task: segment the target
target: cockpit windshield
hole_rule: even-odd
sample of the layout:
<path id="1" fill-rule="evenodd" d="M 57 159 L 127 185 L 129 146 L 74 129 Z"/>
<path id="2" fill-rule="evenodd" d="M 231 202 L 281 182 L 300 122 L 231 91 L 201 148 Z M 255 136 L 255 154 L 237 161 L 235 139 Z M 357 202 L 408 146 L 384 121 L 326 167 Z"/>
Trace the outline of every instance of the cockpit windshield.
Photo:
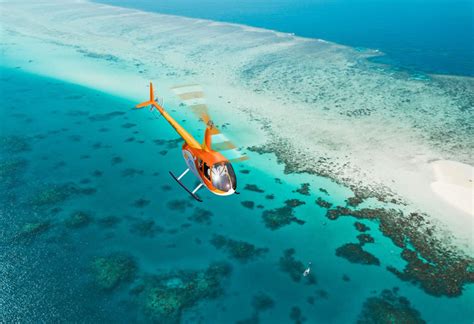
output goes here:
<path id="1" fill-rule="evenodd" d="M 234 191 L 236 188 L 236 177 L 233 168 L 231 164 L 227 162 L 220 162 L 213 165 L 211 173 L 211 179 L 213 186 L 222 191 L 227 192 L 233 189 Z"/>

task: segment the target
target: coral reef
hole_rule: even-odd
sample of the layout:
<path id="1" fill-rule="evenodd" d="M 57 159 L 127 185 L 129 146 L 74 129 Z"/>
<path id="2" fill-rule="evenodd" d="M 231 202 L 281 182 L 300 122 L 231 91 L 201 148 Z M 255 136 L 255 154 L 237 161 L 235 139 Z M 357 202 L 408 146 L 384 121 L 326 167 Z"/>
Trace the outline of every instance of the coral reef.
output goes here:
<path id="1" fill-rule="evenodd" d="M 189 220 L 197 223 L 209 225 L 211 224 L 211 219 L 213 215 L 213 213 L 208 210 L 199 207 L 195 207 L 193 214 L 187 219 Z"/>
<path id="2" fill-rule="evenodd" d="M 308 183 L 302 183 L 300 187 L 295 191 L 303 195 L 308 196 L 310 195 L 310 184 Z"/>
<path id="3" fill-rule="evenodd" d="M 289 199 L 285 201 L 285 205 L 288 207 L 292 208 L 300 206 L 305 204 L 305 202 L 297 199 Z"/>
<path id="4" fill-rule="evenodd" d="M 119 164 L 123 162 L 123 159 L 121 157 L 117 156 L 113 157 L 111 160 L 111 164 L 114 165 L 115 165 Z"/>
<path id="5" fill-rule="evenodd" d="M 332 207 L 332 203 L 326 201 L 320 197 L 318 197 L 315 202 L 316 202 L 317 205 L 323 208 L 324 208 L 328 209 Z"/>
<path id="6" fill-rule="evenodd" d="M 167 207 L 171 210 L 173 210 L 181 213 L 185 212 L 186 208 L 188 207 L 192 207 L 192 205 L 189 200 L 181 199 L 175 199 L 177 200 L 172 200 L 167 202 Z"/>
<path id="7" fill-rule="evenodd" d="M 258 185 L 252 184 L 246 184 L 244 188 L 244 190 L 252 191 L 255 192 L 262 193 L 265 191 L 257 186 Z"/>
<path id="8" fill-rule="evenodd" d="M 25 223 L 18 232 L 15 237 L 16 240 L 29 240 L 34 238 L 50 229 L 53 225 L 48 221 L 39 221 L 37 222 L 33 222 Z"/>
<path id="9" fill-rule="evenodd" d="M 258 293 L 260 294 L 255 295 L 252 300 L 252 305 L 256 312 L 259 312 L 268 310 L 274 307 L 275 303 L 273 299 L 269 296 L 268 295 L 263 293 Z"/>
<path id="10" fill-rule="evenodd" d="M 161 233 L 165 230 L 161 226 L 157 226 L 154 220 L 139 220 L 137 221 L 131 225 L 130 232 L 136 235 L 143 237 L 151 238 L 155 236 L 156 234 Z"/>
<path id="11" fill-rule="evenodd" d="M 255 204 L 253 201 L 242 201 L 241 203 L 244 207 L 249 209 L 253 209 Z"/>
<path id="12" fill-rule="evenodd" d="M 371 228 L 366 225 L 360 222 L 355 222 L 354 225 L 356 229 L 360 232 L 365 232 L 369 230 L 371 230 L 369 229 Z"/>
<path id="13" fill-rule="evenodd" d="M 108 216 L 97 219 L 97 223 L 98 225 L 103 228 L 112 228 L 116 226 L 120 221 L 121 223 L 121 219 L 115 216 Z"/>
<path id="14" fill-rule="evenodd" d="M 362 310 L 357 322 L 361 324 L 366 323 L 411 323 L 409 324 L 425 323 L 425 321 L 421 318 L 420 313 L 411 306 L 409 301 L 406 298 L 398 296 L 396 288 L 392 290 L 385 290 L 377 297 L 371 297 L 366 300 L 363 305 Z"/>
<path id="15" fill-rule="evenodd" d="M 293 306 L 291 309 L 290 314 L 290 319 L 296 324 L 300 324 L 307 320 L 306 319 L 302 314 L 302 312 L 300 308 L 296 306 Z"/>
<path id="16" fill-rule="evenodd" d="M 311 271 L 308 276 L 304 277 L 303 272 L 305 271 L 306 267 L 302 262 L 295 259 L 294 255 L 296 251 L 292 248 L 291 248 L 284 251 L 284 256 L 280 257 L 279 264 L 281 270 L 286 273 L 291 277 L 294 282 L 300 282 L 303 277 L 307 279 L 307 284 L 316 284 L 316 278 Z"/>
<path id="17" fill-rule="evenodd" d="M 65 223 L 66 227 L 71 228 L 80 228 L 84 227 L 88 225 L 92 222 L 92 217 L 89 213 L 81 211 L 77 211 L 73 213 L 72 213 L 68 219 L 66 219 L 64 223 Z"/>
<path id="18" fill-rule="evenodd" d="M 93 122 L 102 121 L 107 121 L 119 116 L 121 116 L 125 114 L 125 112 L 121 111 L 115 111 L 113 112 L 112 112 L 104 114 L 95 114 L 88 117 L 90 121 L 95 121 Z"/>
<path id="19" fill-rule="evenodd" d="M 150 204 L 150 201 L 142 198 L 135 200 L 132 205 L 137 208 L 143 208 Z"/>
<path id="20" fill-rule="evenodd" d="M 94 258 L 91 263 L 91 270 L 94 276 L 94 280 L 97 286 L 102 290 L 112 290 L 122 284 L 133 281 L 137 271 L 137 267 L 134 260 L 130 256 L 121 254 L 114 254 L 106 256 Z"/>
<path id="21" fill-rule="evenodd" d="M 230 274 L 231 268 L 229 264 L 223 263 L 211 264 L 205 271 L 178 271 L 162 275 L 149 277 L 144 280 L 143 287 L 137 290 L 143 308 L 150 320 L 160 323 L 178 323 L 180 322 L 183 311 L 194 306 L 202 300 L 215 298 L 219 296 L 223 293 L 221 282 Z"/>
<path id="22" fill-rule="evenodd" d="M 27 137 L 21 136 L 11 135 L 13 136 L 1 136 L 0 139 L 0 150 L 4 153 L 12 154 L 25 152 L 31 150 L 31 145 L 30 147 L 29 141 Z"/>
<path id="23" fill-rule="evenodd" d="M 122 171 L 122 177 L 131 177 L 137 175 L 143 175 L 145 171 L 132 168 L 127 168 Z"/>
<path id="24" fill-rule="evenodd" d="M 175 138 L 177 139 L 165 140 L 161 139 L 157 139 L 153 141 L 156 145 L 164 145 L 169 149 L 173 149 L 179 147 L 179 145 L 183 143 L 183 140 L 180 138 Z"/>
<path id="25" fill-rule="evenodd" d="M 374 243 L 375 240 L 374 239 L 370 234 L 359 234 L 357 237 L 357 238 L 362 246 L 363 245 L 367 243 Z"/>
<path id="26" fill-rule="evenodd" d="M 257 258 L 268 252 L 268 248 L 258 248 L 254 245 L 243 241 L 234 240 L 229 238 L 227 238 L 222 235 L 214 235 L 210 242 L 212 245 L 218 249 L 223 249 L 228 253 L 230 257 L 235 259 L 240 262 L 245 263 L 249 261 Z"/>
<path id="27" fill-rule="evenodd" d="M 370 253 L 362 249 L 362 244 L 348 243 L 336 249 L 336 256 L 342 257 L 346 259 L 352 263 L 364 264 L 369 265 L 380 265 L 380 260 Z"/>
<path id="28" fill-rule="evenodd" d="M 328 191 L 327 190 L 323 188 L 322 188 L 317 189 L 321 192 L 326 194 L 329 195 Z"/>
<path id="29" fill-rule="evenodd" d="M 292 199 L 285 202 L 285 206 L 277 208 L 270 210 L 265 210 L 262 214 L 262 218 L 264 222 L 266 227 L 272 230 L 278 229 L 293 222 L 295 222 L 301 225 L 305 223 L 305 222 L 295 217 L 294 214 L 293 208 L 305 203 L 296 199 Z"/>
<path id="30" fill-rule="evenodd" d="M 0 161 L 0 184 L 1 184 L 7 187 L 13 187 L 20 182 L 20 177 L 25 171 L 28 165 L 28 161 L 24 159 L 9 159 Z"/>
<path id="31" fill-rule="evenodd" d="M 47 185 L 40 190 L 36 192 L 34 196 L 30 198 L 29 203 L 30 205 L 38 207 L 57 204 L 62 202 L 74 195 L 83 194 L 91 194 L 91 190 L 95 193 L 95 189 L 91 188 L 87 188 L 83 189 L 78 187 L 72 183 L 65 183 L 63 184 L 57 184 Z"/>
<path id="32" fill-rule="evenodd" d="M 423 214 L 413 213 L 404 216 L 402 211 L 394 209 L 365 209 L 354 210 L 339 206 L 328 211 L 326 216 L 333 220 L 341 216 L 351 216 L 361 219 L 375 219 L 379 221 L 379 228 L 384 235 L 390 238 L 395 245 L 403 249 L 400 256 L 408 263 L 401 272 L 390 265 L 386 268 L 402 279 L 418 285 L 426 292 L 435 296 L 458 296 L 462 293 L 462 289 L 465 284 L 474 282 L 474 270 L 472 266 L 474 259 L 450 247 L 446 240 L 442 240 L 433 234 L 434 229 Z M 415 251 L 407 249 L 410 244 Z"/>

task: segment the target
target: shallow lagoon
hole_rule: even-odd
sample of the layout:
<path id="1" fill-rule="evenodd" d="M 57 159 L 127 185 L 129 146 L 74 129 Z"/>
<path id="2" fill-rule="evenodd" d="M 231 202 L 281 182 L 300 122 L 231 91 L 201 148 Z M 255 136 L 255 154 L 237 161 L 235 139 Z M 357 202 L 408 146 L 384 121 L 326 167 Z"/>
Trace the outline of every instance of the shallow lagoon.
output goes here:
<path id="1" fill-rule="evenodd" d="M 354 264 L 336 256 L 335 249 L 349 242 L 358 243 L 354 217 L 344 217 L 332 222 L 325 217 L 326 211 L 314 202 L 317 196 L 332 204 L 342 204 L 351 194 L 350 190 L 321 177 L 283 173 L 283 166 L 276 163 L 273 155 L 248 152 L 252 161 L 237 166 L 241 195 L 224 199 L 200 192 L 206 204 L 192 202 L 167 174 L 169 168 L 176 172 L 184 166 L 172 129 L 161 120 L 153 120 L 147 111 L 131 111 L 132 102 L 89 89 L 23 72 L 19 69 L 1 69 L 2 144 L 2 161 L 21 160 L 25 162 L 6 174 L 11 181 L 2 182 L 1 249 L 1 321 L 120 321 L 153 320 L 144 300 L 150 276 L 172 275 L 168 285 L 183 281 L 181 271 L 204 271 L 214 262 L 227 262 L 232 268 L 230 274 L 218 280 L 221 290 L 216 298 L 201 298 L 183 310 L 182 319 L 188 322 L 232 322 L 257 317 L 263 322 L 289 322 L 304 318 L 309 322 L 351 323 L 357 319 L 366 298 L 379 296 L 384 289 L 400 288 L 396 295 L 407 297 L 412 307 L 420 312 L 422 318 L 433 323 L 468 322 L 474 315 L 469 307 L 474 291 L 472 285 L 466 286 L 462 296 L 454 298 L 432 297 L 410 283 L 401 281 L 385 269 L 388 264 L 400 268 L 405 266 L 399 255 L 400 249 L 380 233 L 375 222 L 364 221 L 376 243 L 365 243 L 364 248 L 380 260 L 381 266 Z M 107 278 L 114 284 L 104 286 L 99 284 L 93 260 L 117 254 L 131 257 L 137 268 L 130 273 L 117 270 Z M 261 212 L 284 206 L 287 199 L 297 199 L 306 204 L 294 208 L 294 216 L 305 223 L 294 222 L 275 230 L 265 228 Z M 228 248 L 218 248 L 211 242 L 217 234 L 232 240 L 243 241 L 268 250 L 243 261 L 232 256 Z M 296 269 L 310 261 L 316 282 L 308 284 L 302 277 L 293 278 L 282 268 L 281 259 L 290 248 L 296 250 L 288 269 Z M 269 309 L 252 300 L 262 294 L 273 301 Z M 85 220 L 81 218 L 71 225 L 71 215 L 78 211 L 91 215 Z M 310 196 L 297 192 L 302 183 L 309 183 Z M 191 115 L 185 117 L 185 125 L 191 129 L 197 126 Z M 247 185 L 257 185 L 264 193 L 243 189 Z M 253 210 L 243 206 L 241 201 L 254 201 Z M 172 141 L 154 143 L 158 138 Z M 207 209 L 210 213 L 203 213 L 199 208 Z M 275 199 L 265 198 L 272 193 Z"/>

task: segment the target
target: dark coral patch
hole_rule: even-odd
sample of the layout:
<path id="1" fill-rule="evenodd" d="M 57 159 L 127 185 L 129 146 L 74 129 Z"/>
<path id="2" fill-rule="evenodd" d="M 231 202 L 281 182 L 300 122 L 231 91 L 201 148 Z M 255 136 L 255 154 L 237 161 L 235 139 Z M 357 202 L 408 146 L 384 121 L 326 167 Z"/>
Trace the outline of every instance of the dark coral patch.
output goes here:
<path id="1" fill-rule="evenodd" d="M 24 172 L 25 172 L 28 165 L 28 161 L 24 159 L 12 159 L 10 160 L 4 160 L 0 161 L 0 184 L 10 187 L 12 187 L 20 182 L 20 179 Z"/>
<path id="2" fill-rule="evenodd" d="M 70 141 L 75 142 L 80 142 L 82 138 L 82 136 L 78 135 L 71 135 L 68 137 Z"/>
<path id="3" fill-rule="evenodd" d="M 193 205 L 188 201 L 190 200 L 179 199 L 175 199 L 177 200 L 172 200 L 167 202 L 167 207 L 171 210 L 176 211 L 181 213 L 185 212 L 185 211 L 187 207 L 191 207 Z"/>
<path id="4" fill-rule="evenodd" d="M 163 191 L 168 191 L 172 190 L 172 187 L 169 185 L 165 185 L 161 186 L 161 187 Z"/>
<path id="5" fill-rule="evenodd" d="M 107 217 L 99 218 L 97 221 L 97 225 L 98 225 L 103 228 L 112 228 L 116 226 L 117 224 L 121 222 L 121 219 L 115 216 L 105 216 Z"/>
<path id="6" fill-rule="evenodd" d="M 122 177 L 131 177 L 137 175 L 143 175 L 145 171 L 132 168 L 127 168 L 122 171 Z"/>
<path id="7" fill-rule="evenodd" d="M 244 190 L 252 191 L 255 192 L 262 193 L 265 191 L 257 186 L 258 185 L 252 184 L 246 184 L 244 188 Z"/>
<path id="8" fill-rule="evenodd" d="M 316 202 L 317 205 L 323 208 L 324 208 L 328 209 L 332 207 L 332 203 L 326 201 L 320 197 L 318 197 L 315 202 Z"/>
<path id="9" fill-rule="evenodd" d="M 31 222 L 24 224 L 18 232 L 15 237 L 16 240 L 22 240 L 20 241 L 27 240 L 31 240 L 36 237 L 49 230 L 52 226 L 52 224 L 48 221 L 39 221 L 37 222 Z"/>
<path id="10" fill-rule="evenodd" d="M 253 209 L 255 204 L 253 201 L 242 201 L 241 204 L 245 207 L 249 209 Z"/>
<path id="11" fill-rule="evenodd" d="M 311 271 L 306 277 L 303 276 L 304 271 L 306 270 L 306 266 L 302 262 L 294 259 L 295 249 L 291 248 L 284 251 L 284 255 L 279 259 L 279 265 L 281 270 L 289 275 L 294 282 L 300 282 L 302 278 L 307 278 L 307 284 L 316 284 L 316 278 Z"/>
<path id="12" fill-rule="evenodd" d="M 164 145 L 166 148 L 171 149 L 177 148 L 179 145 L 179 144 L 183 143 L 183 140 L 180 138 L 175 138 L 177 139 L 167 140 L 159 139 L 152 141 L 157 145 Z"/>
<path id="13" fill-rule="evenodd" d="M 319 191 L 328 195 L 329 195 L 328 191 L 327 190 L 323 188 L 319 188 Z"/>
<path id="14" fill-rule="evenodd" d="M 258 248 L 254 245 L 243 241 L 235 240 L 227 238 L 222 235 L 214 235 L 210 242 L 215 248 L 225 250 L 229 255 L 231 257 L 243 263 L 247 262 L 256 258 L 268 252 L 268 248 Z"/>
<path id="15" fill-rule="evenodd" d="M 329 294 L 328 293 L 326 290 L 320 289 L 316 291 L 317 296 L 322 299 L 328 299 Z"/>
<path id="16" fill-rule="evenodd" d="M 357 238 L 362 246 L 363 245 L 367 243 L 374 243 L 374 238 L 369 234 L 359 234 L 357 237 Z"/>
<path id="17" fill-rule="evenodd" d="M 266 294 L 262 293 L 258 293 L 260 294 L 255 295 L 252 300 L 252 305 L 256 312 L 266 311 L 267 310 L 271 309 L 275 306 L 275 302 L 271 297 Z"/>
<path id="18" fill-rule="evenodd" d="M 412 307 L 409 301 L 404 297 L 398 296 L 395 290 L 385 290 L 377 297 L 370 297 L 364 302 L 361 313 L 359 316 L 357 323 L 408 323 L 418 324 L 425 323 L 418 311 Z"/>
<path id="19" fill-rule="evenodd" d="M 292 208 L 300 206 L 305 204 L 305 202 L 297 199 L 289 199 L 285 201 L 285 205 Z"/>
<path id="20" fill-rule="evenodd" d="M 0 150 L 4 153 L 9 153 L 9 154 L 26 152 L 31 150 L 30 142 L 27 137 L 14 135 L 12 136 L 1 136 L 0 139 Z"/>
<path id="21" fill-rule="evenodd" d="M 153 220 L 141 220 L 137 221 L 131 225 L 130 232 L 141 237 L 145 237 L 150 238 L 154 237 L 155 235 L 163 232 L 164 230 L 165 229 L 160 226 L 156 225 L 155 221 Z"/>
<path id="22" fill-rule="evenodd" d="M 354 225 L 356 229 L 360 232 L 365 232 L 369 230 L 371 228 L 366 225 L 360 222 L 355 222 Z"/>
<path id="23" fill-rule="evenodd" d="M 370 253 L 364 250 L 360 244 L 348 243 L 336 249 L 336 255 L 344 258 L 348 260 L 349 262 L 354 263 L 368 265 L 380 265 L 380 260 Z"/>
<path id="24" fill-rule="evenodd" d="M 245 174 L 249 174 L 250 172 L 251 171 L 246 169 L 242 169 L 241 168 L 240 173 Z"/>
<path id="25" fill-rule="evenodd" d="M 104 114 L 98 114 L 92 115 L 88 117 L 90 121 L 98 122 L 99 121 L 107 121 L 116 117 L 121 116 L 125 114 L 125 112 L 119 111 L 115 111 L 113 112 L 112 112 Z"/>
<path id="26" fill-rule="evenodd" d="M 213 213 L 208 210 L 197 207 L 194 210 L 193 214 L 189 217 L 187 218 L 191 221 L 202 224 L 207 224 L 207 225 L 211 224 L 211 219 L 213 215 Z"/>
<path id="27" fill-rule="evenodd" d="M 269 194 L 264 197 L 269 200 L 273 200 L 275 198 L 274 194 Z"/>
<path id="28" fill-rule="evenodd" d="M 356 196 L 346 199 L 347 205 L 352 207 L 356 207 L 361 203 L 363 202 L 364 198 L 365 197 L 357 196 L 356 194 Z"/>
<path id="29" fill-rule="evenodd" d="M 296 324 L 300 324 L 306 321 L 306 319 L 302 314 L 302 312 L 300 308 L 296 306 L 294 306 L 291 308 L 290 315 L 290 319 Z"/>
<path id="30" fill-rule="evenodd" d="M 302 183 L 298 189 L 295 191 L 303 195 L 308 196 L 310 195 L 310 184 L 308 183 Z"/>
<path id="31" fill-rule="evenodd" d="M 123 162 L 123 159 L 121 157 L 117 156 L 113 157 L 111 160 L 111 164 L 114 165 L 115 165 L 119 164 Z"/>
<path id="32" fill-rule="evenodd" d="M 116 254 L 106 256 L 104 257 L 97 257 L 92 260 L 91 266 L 91 270 L 93 274 L 95 284 L 102 290 L 110 291 L 122 284 L 133 281 L 137 271 L 137 267 L 133 258 L 126 255 Z"/>
<path id="33" fill-rule="evenodd" d="M 130 123 L 126 123 L 121 126 L 123 128 L 131 128 L 136 126 L 136 124 Z"/>
<path id="34" fill-rule="evenodd" d="M 96 171 L 93 171 L 92 175 L 95 177 L 99 177 L 103 175 L 103 172 L 99 170 L 94 170 Z"/>
<path id="35" fill-rule="evenodd" d="M 92 221 L 92 217 L 89 213 L 81 211 L 77 211 L 77 212 L 72 213 L 69 218 L 66 219 L 64 223 L 65 223 L 66 227 L 71 228 L 80 228 L 88 226 Z"/>
<path id="36" fill-rule="evenodd" d="M 145 207 L 150 204 L 150 201 L 142 198 L 141 198 L 137 200 L 136 199 L 133 203 L 133 206 L 137 208 L 141 208 Z"/>
<path id="37" fill-rule="evenodd" d="M 62 202 L 74 195 L 82 193 L 81 189 L 77 187 L 71 183 L 66 183 L 57 185 L 59 184 L 48 185 L 44 187 L 35 194 L 28 202 L 32 205 L 38 207 L 57 204 Z"/>
<path id="38" fill-rule="evenodd" d="M 270 210 L 263 211 L 262 216 L 264 222 L 266 227 L 272 230 L 278 229 L 286 225 L 288 225 L 292 222 L 295 222 L 301 225 L 305 222 L 299 219 L 294 216 L 294 212 L 292 207 L 288 206 L 288 202 L 286 206 Z"/>
<path id="39" fill-rule="evenodd" d="M 159 323 L 179 323 L 183 312 L 188 309 L 194 306 L 202 300 L 216 298 L 223 294 L 222 281 L 229 276 L 231 269 L 230 265 L 223 263 L 218 263 L 209 265 L 208 270 L 200 271 L 177 271 L 157 276 L 147 277 L 144 282 L 143 288 L 138 289 L 138 294 L 145 313 L 151 321 Z"/>

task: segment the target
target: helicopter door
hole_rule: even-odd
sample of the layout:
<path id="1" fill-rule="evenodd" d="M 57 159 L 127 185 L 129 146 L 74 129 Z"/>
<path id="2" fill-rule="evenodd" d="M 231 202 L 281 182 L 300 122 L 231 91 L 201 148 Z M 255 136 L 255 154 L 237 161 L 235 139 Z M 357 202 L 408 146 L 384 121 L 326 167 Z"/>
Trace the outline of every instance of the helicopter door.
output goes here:
<path id="1" fill-rule="evenodd" d="M 209 180 L 210 180 L 210 169 L 208 165 L 204 162 L 203 163 L 203 172 L 205 177 Z"/>

